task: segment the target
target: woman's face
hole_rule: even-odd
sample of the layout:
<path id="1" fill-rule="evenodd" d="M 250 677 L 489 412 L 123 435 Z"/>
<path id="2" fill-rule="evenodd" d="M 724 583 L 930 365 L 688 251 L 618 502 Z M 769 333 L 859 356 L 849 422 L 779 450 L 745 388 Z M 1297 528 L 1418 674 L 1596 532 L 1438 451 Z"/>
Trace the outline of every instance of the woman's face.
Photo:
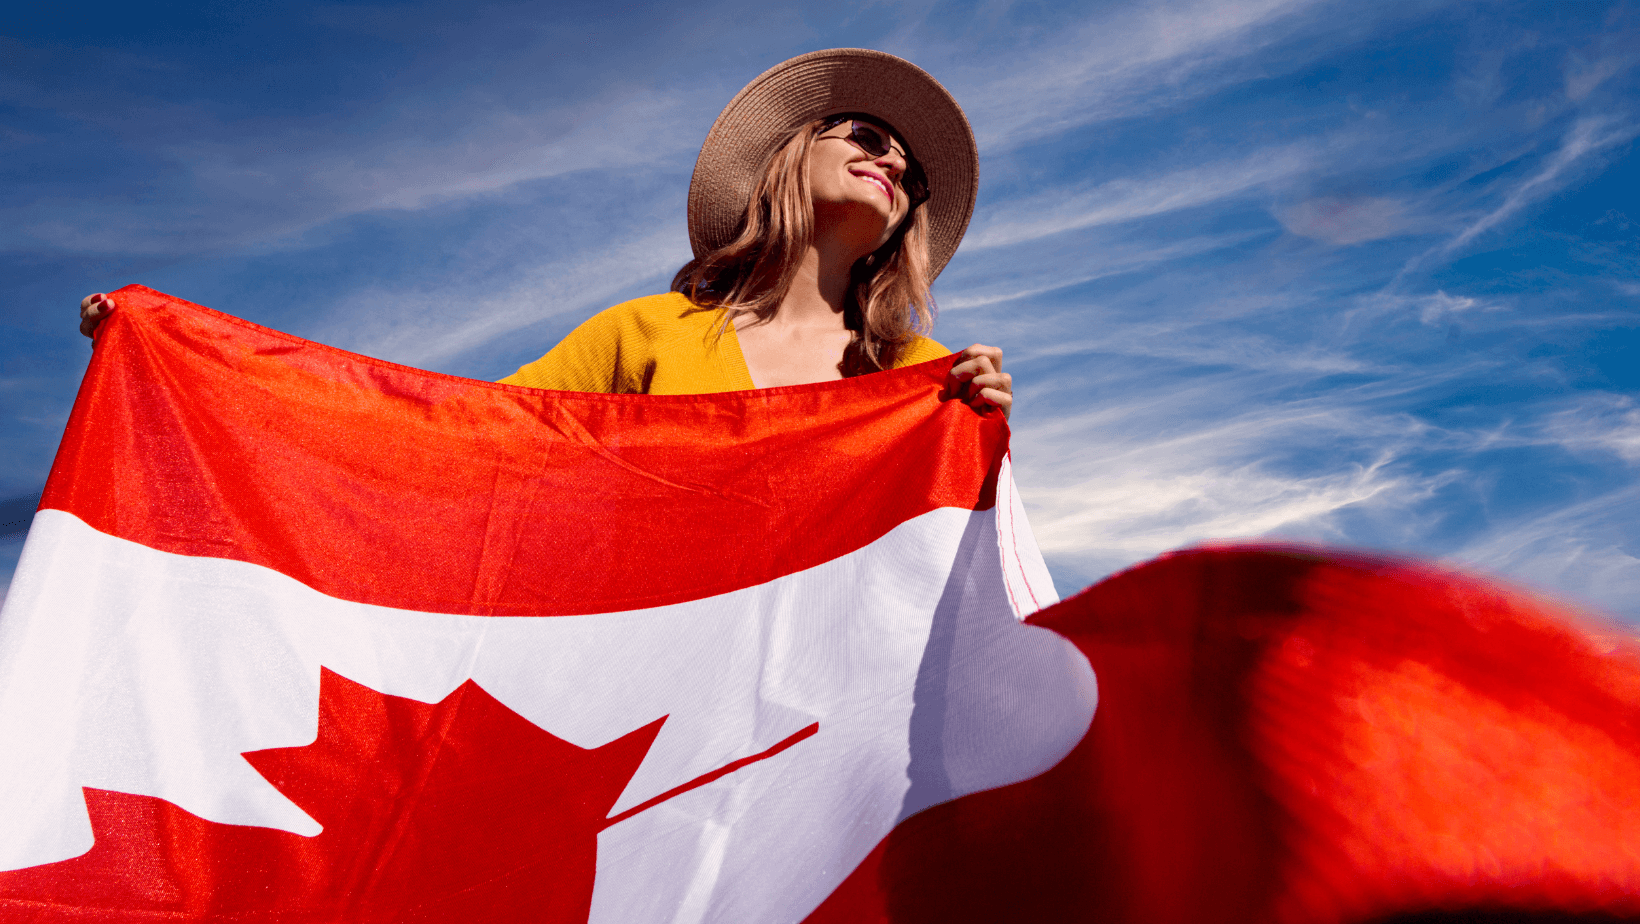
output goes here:
<path id="1" fill-rule="evenodd" d="M 850 139 L 853 123 L 851 119 L 832 127 L 815 138 L 809 153 L 809 180 L 818 231 L 845 230 L 868 245 L 865 252 L 870 252 L 885 243 L 910 210 L 910 201 L 901 181 L 907 167 L 901 143 L 895 139 L 886 153 L 879 156 L 870 155 Z"/>

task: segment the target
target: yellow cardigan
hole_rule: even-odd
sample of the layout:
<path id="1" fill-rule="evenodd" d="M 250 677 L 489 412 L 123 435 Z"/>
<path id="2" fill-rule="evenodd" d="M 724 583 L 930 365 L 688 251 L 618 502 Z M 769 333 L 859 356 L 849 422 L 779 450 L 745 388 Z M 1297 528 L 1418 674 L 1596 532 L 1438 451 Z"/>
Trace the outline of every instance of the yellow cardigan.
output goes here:
<path id="1" fill-rule="evenodd" d="M 536 388 L 615 394 L 701 394 L 754 389 L 733 325 L 723 327 L 723 309 L 700 309 L 678 293 L 665 293 L 632 300 L 606 309 L 580 325 L 546 355 L 526 365 L 500 382 Z M 912 365 L 948 355 L 950 351 L 931 339 L 919 336 L 901 356 L 895 367 Z"/>

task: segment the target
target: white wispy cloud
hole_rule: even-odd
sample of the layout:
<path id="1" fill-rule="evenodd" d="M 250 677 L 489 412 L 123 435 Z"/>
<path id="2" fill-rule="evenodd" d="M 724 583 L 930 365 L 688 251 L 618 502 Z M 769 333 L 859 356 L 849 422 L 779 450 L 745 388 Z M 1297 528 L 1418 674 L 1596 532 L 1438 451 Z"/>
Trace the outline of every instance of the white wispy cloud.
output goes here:
<path id="1" fill-rule="evenodd" d="M 1503 306 L 1467 296 L 1450 296 L 1443 290 L 1438 290 L 1432 294 L 1418 297 L 1420 322 L 1429 326 L 1436 326 L 1448 321 L 1453 317 L 1476 311 L 1494 311 L 1503 310 Z"/>
<path id="2" fill-rule="evenodd" d="M 1188 320 L 1172 320 L 1148 324 L 1124 324 L 1096 334 L 1056 340 L 1041 338 L 1014 353 L 1018 361 L 1079 354 L 1100 354 L 1163 360 L 1189 366 L 1228 367 L 1252 371 L 1312 375 L 1388 372 L 1370 361 L 1317 343 L 1294 344 L 1270 335 L 1199 324 Z"/>
<path id="3" fill-rule="evenodd" d="M 1574 504 L 1536 509 L 1525 515 L 1492 524 L 1490 528 L 1453 552 L 1451 557 L 1494 572 L 1498 572 L 1585 603 L 1607 613 L 1633 617 L 1640 609 L 1640 551 L 1633 543 L 1631 524 L 1640 518 L 1640 488 L 1632 484 Z"/>
<path id="4" fill-rule="evenodd" d="M 1377 291 L 1350 299 L 1335 312 L 1341 331 L 1355 341 L 1367 341 L 1379 334 L 1384 326 L 1395 324 L 1398 317 L 1414 318 L 1421 326 L 1435 328 L 1457 323 L 1470 332 L 1535 332 L 1541 336 L 1553 331 L 1565 332 L 1635 327 L 1635 316 L 1621 305 L 1607 306 L 1595 305 L 1596 310 L 1563 310 L 1530 312 L 1518 310 L 1518 296 L 1504 298 L 1449 294 L 1443 288 L 1430 292 Z M 1480 361 L 1481 356 L 1472 356 L 1471 360 Z"/>
<path id="5" fill-rule="evenodd" d="M 1576 503 L 1531 507 L 1502 518 L 1489 512 L 1494 483 L 1525 450 L 1543 463 L 1563 467 L 1567 455 L 1583 460 L 1582 479 L 1608 467 L 1640 465 L 1640 407 L 1631 396 L 1595 391 L 1513 405 L 1502 419 L 1482 416 L 1461 425 L 1438 426 L 1410 411 L 1453 384 L 1476 382 L 1493 360 L 1472 357 L 1443 368 L 1407 369 L 1347 390 L 1329 389 L 1313 397 L 1285 397 L 1308 392 L 1303 371 L 1265 363 L 1160 387 L 1134 368 L 1069 385 L 1071 390 L 1101 395 L 1093 410 L 1067 414 L 1063 398 L 1068 376 L 1021 389 L 1021 402 L 1056 401 L 1059 412 L 1022 419 L 1014 440 L 1017 472 L 1040 543 L 1061 572 L 1086 582 L 1172 549 L 1211 540 L 1272 537 L 1426 552 L 1445 545 L 1458 560 L 1583 599 L 1609 612 L 1632 615 L 1640 610 L 1640 564 L 1629 526 L 1640 513 L 1640 492 L 1629 478 Z"/>
<path id="6" fill-rule="evenodd" d="M 495 342 L 520 329 L 559 315 L 586 316 L 614 302 L 619 294 L 646 280 L 657 280 L 656 291 L 663 290 L 672 273 L 689 258 L 689 248 L 679 226 L 568 254 L 511 273 L 506 288 L 475 297 L 461 282 L 432 289 L 391 289 L 379 286 L 352 292 L 335 312 L 342 320 L 319 338 L 351 350 L 411 366 L 428 367 Z"/>
<path id="7" fill-rule="evenodd" d="M 1313 168 L 1319 146 L 1309 141 L 1263 149 L 1227 162 L 1205 164 L 1151 177 L 1124 177 L 1081 188 L 1064 187 L 999 204 L 978 218 L 963 246 L 977 250 L 1018 244 L 1078 229 L 1119 223 L 1216 202 L 1309 172 Z"/>
<path id="8" fill-rule="evenodd" d="M 1627 55 L 1602 56 L 1588 61 L 1575 56 L 1565 70 L 1565 94 L 1572 102 L 1580 102 L 1602 84 L 1632 66 L 1639 57 L 1631 53 Z"/>
<path id="9" fill-rule="evenodd" d="M 1147 3 L 1109 9 L 1057 34 L 1029 33 L 1030 53 L 1018 55 L 1015 63 L 998 56 L 989 65 L 958 69 L 955 83 L 974 120 L 982 149 L 1005 148 L 1086 123 L 1132 115 L 1142 110 L 1211 92 L 1248 77 L 1248 73 L 1214 77 L 1207 73 L 1227 62 L 1244 61 L 1289 37 L 1298 15 L 1324 5 L 1316 0 L 1205 0 L 1193 3 Z"/>
<path id="10" fill-rule="evenodd" d="M 1640 404 L 1631 396 L 1595 390 L 1552 402 L 1546 402 L 1522 438 L 1528 442 L 1554 445 L 1576 454 L 1596 453 L 1613 455 L 1630 464 L 1640 464 Z"/>
<path id="11" fill-rule="evenodd" d="M 1640 132 L 1640 124 L 1613 124 L 1608 118 L 1584 117 L 1576 120 L 1565 135 L 1558 149 L 1545 162 L 1540 170 L 1512 187 L 1497 206 L 1471 223 L 1440 248 L 1441 254 L 1450 254 L 1517 213 L 1524 207 L 1558 188 L 1572 167 L 1588 155 L 1627 141 Z"/>
<path id="12" fill-rule="evenodd" d="M 961 251 L 959 261 L 952 266 L 944 284 L 962 293 L 939 301 L 941 311 L 972 309 L 1030 299 L 1095 280 L 1133 272 L 1239 245 L 1266 235 L 1262 230 L 1229 234 L 1192 236 L 1166 242 L 1140 242 L 1114 237 L 1079 242 L 1072 248 L 1031 248 L 1025 253 L 992 254 L 979 247 Z"/>
<path id="13" fill-rule="evenodd" d="M 496 194 L 525 182 L 652 163 L 678 169 L 694 152 L 694 114 L 683 92 L 627 91 L 603 99 L 520 112 L 495 105 L 470 109 L 458 117 L 440 114 L 447 131 L 427 139 L 414 111 L 368 136 L 337 132 L 329 124 L 271 124 L 241 129 L 245 136 L 223 137 L 215 129 L 206 136 L 133 143 L 148 155 L 181 167 L 167 181 L 172 202 L 159 206 L 125 197 L 29 202 L 0 210 L 10 229 L 11 246 L 97 253 L 182 254 L 290 240 L 307 230 L 344 217 L 377 210 L 414 210 L 455 200 Z"/>
<path id="14" fill-rule="evenodd" d="M 1035 532 L 1046 554 L 1094 572 L 1124 566 L 1174 548 L 1209 540 L 1281 534 L 1338 539 L 1327 518 L 1340 510 L 1371 501 L 1404 506 L 1432 490 L 1426 481 L 1391 466 L 1401 449 L 1427 429 L 1412 418 L 1323 402 L 1250 405 L 1225 395 L 1241 392 L 1235 379 L 1221 378 L 1185 391 L 1133 397 L 1089 413 L 1017 431 L 1015 457 Z M 1305 449 L 1329 449 L 1333 464 L 1299 472 L 1282 461 Z"/>
<path id="15" fill-rule="evenodd" d="M 1191 467 L 1187 470 L 1115 467 L 1085 481 L 1058 488 L 1034 490 L 1029 497 L 1035 509 L 1033 524 L 1045 554 L 1137 561 L 1174 549 L 1213 539 L 1259 537 L 1298 525 L 1313 523 L 1342 508 L 1363 502 L 1402 485 L 1402 480 L 1386 476 L 1378 464 L 1300 478 L 1283 477 L 1253 464 L 1232 468 Z"/>

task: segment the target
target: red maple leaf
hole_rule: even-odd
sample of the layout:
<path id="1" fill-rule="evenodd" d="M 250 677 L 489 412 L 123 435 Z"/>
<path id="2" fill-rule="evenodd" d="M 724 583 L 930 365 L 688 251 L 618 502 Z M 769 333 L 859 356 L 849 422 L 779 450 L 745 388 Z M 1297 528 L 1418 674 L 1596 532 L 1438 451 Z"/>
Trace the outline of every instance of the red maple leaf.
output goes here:
<path id="1" fill-rule="evenodd" d="M 312 838 L 274 829 L 213 823 L 157 798 L 92 789 L 84 790 L 96 843 L 86 854 L 69 860 L 0 874 L 0 916 L 9 921 L 151 921 L 155 920 L 289 922 L 586 922 L 593 888 L 598 832 L 615 821 L 606 816 L 655 740 L 664 717 L 599 748 L 583 749 L 556 737 L 516 714 L 469 680 L 436 705 L 390 696 L 322 670 L 318 737 L 313 745 L 249 752 L 244 757 L 274 785 L 324 827 Z"/>

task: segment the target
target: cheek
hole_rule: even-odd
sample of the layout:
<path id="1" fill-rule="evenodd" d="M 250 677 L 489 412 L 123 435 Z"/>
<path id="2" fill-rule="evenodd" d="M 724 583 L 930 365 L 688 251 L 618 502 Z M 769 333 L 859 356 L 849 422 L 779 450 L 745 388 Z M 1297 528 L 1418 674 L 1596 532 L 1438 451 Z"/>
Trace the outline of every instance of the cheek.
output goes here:
<path id="1" fill-rule="evenodd" d="M 836 202 L 841 198 L 841 186 L 837 175 L 840 165 L 817 149 L 811 154 L 807 168 L 811 197 L 815 202 Z"/>
<path id="2" fill-rule="evenodd" d="M 822 199 L 824 195 L 824 188 L 823 171 L 819 170 L 815 159 L 811 157 L 806 167 L 807 180 L 812 198 L 816 200 Z"/>

